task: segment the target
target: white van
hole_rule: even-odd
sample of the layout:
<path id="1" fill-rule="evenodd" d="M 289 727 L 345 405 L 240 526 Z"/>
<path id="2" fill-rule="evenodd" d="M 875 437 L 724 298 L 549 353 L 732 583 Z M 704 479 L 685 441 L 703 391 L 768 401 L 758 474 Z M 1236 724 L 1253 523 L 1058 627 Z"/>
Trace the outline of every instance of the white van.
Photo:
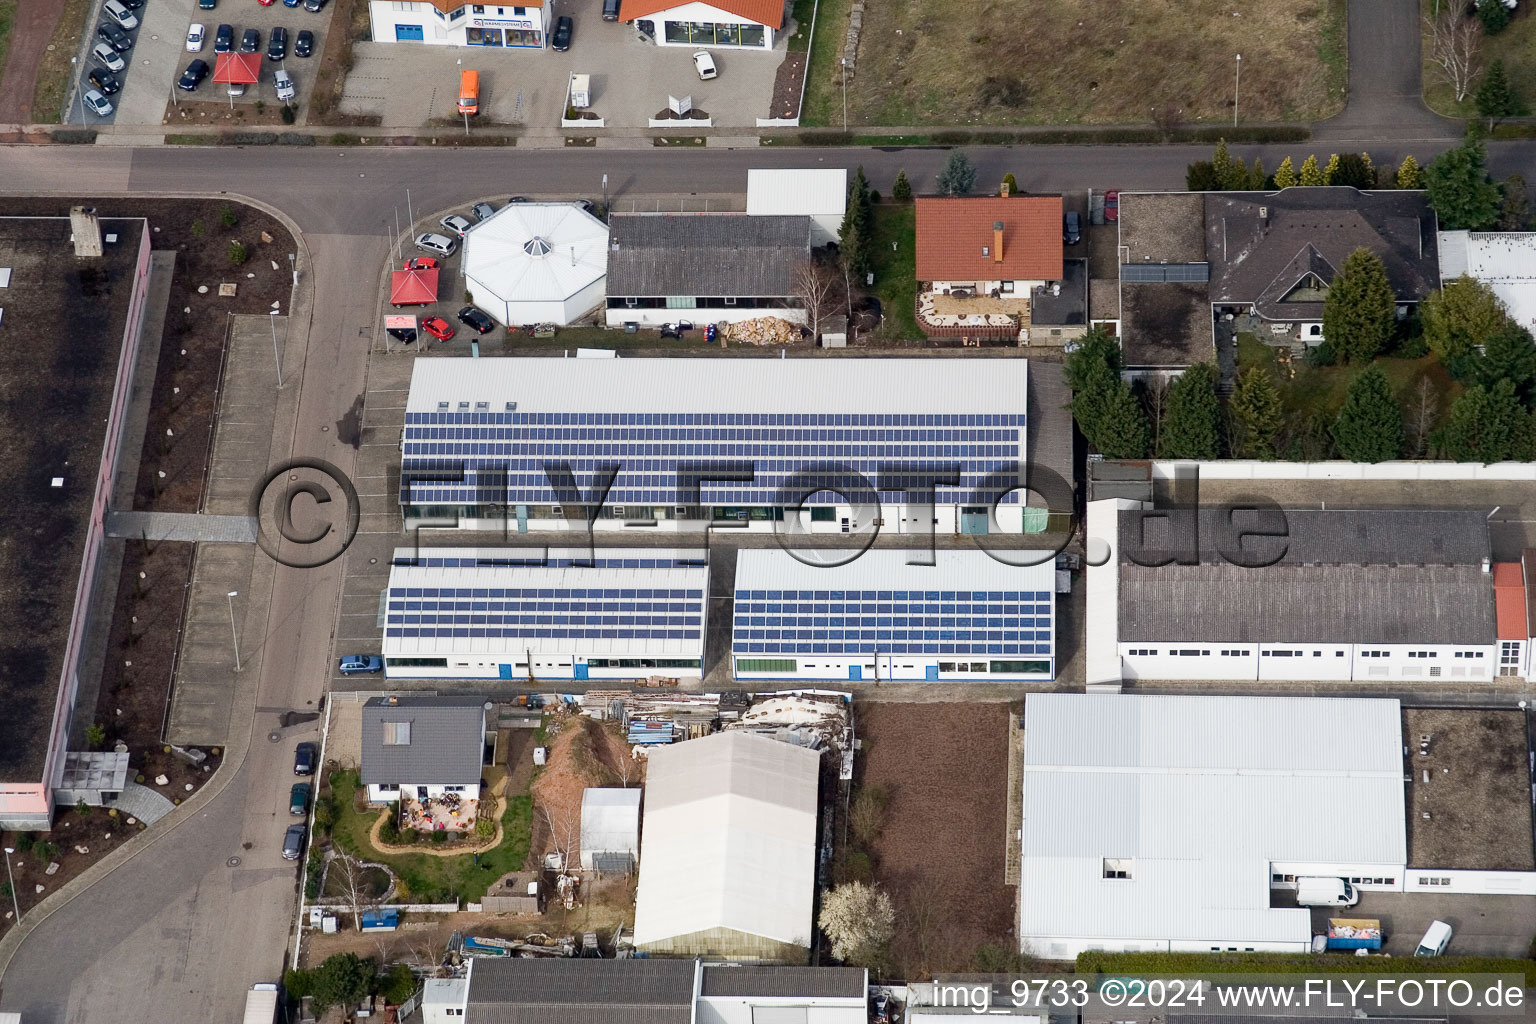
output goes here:
<path id="1" fill-rule="evenodd" d="M 1452 937 L 1452 928 L 1446 923 L 1435 919 L 1417 946 L 1415 953 L 1415 957 L 1434 957 L 1442 955 L 1446 949 Z"/>
<path id="2" fill-rule="evenodd" d="M 1332 906 L 1343 907 L 1354 906 L 1359 900 L 1359 891 L 1349 882 L 1339 877 L 1298 877 L 1296 901 L 1301 906 Z"/>

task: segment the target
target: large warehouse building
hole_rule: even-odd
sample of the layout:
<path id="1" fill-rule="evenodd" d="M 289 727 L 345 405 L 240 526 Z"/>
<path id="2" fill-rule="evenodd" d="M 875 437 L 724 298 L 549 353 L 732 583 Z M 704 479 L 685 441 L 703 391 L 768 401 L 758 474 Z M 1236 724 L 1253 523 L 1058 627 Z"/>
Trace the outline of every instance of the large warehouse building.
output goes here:
<path id="1" fill-rule="evenodd" d="M 805 963 L 815 932 L 812 911 L 815 882 L 819 752 L 771 739 L 732 731 L 657 749 L 650 755 L 646 779 L 634 940 L 637 948 L 655 955 L 712 957 L 744 961 Z"/>
<path id="2" fill-rule="evenodd" d="M 1112 684 L 1127 679 L 1336 680 L 1376 681 L 1489 680 L 1498 674 L 1501 652 L 1486 513 L 1481 510 L 1286 510 L 1226 512 L 1208 509 L 1193 513 L 1143 510 L 1137 503 L 1113 498 L 1089 503 L 1088 535 L 1108 545 L 1108 561 L 1088 569 L 1087 679 L 1090 684 Z"/>
<path id="3" fill-rule="evenodd" d="M 629 679 L 652 675 L 699 679 L 703 656 L 708 568 L 700 563 L 702 552 L 642 549 L 550 550 L 542 557 L 506 549 L 401 549 L 396 551 L 387 594 L 383 643 L 386 675 L 392 678 L 468 678 L 534 681 L 551 680 Z"/>
<path id="4" fill-rule="evenodd" d="M 1084 950 L 1307 952 L 1313 937 L 1309 910 L 1271 906 L 1271 891 L 1304 876 L 1353 878 L 1362 889 L 1401 890 L 1407 861 L 1401 714 L 1397 700 L 1087 694 L 1030 694 L 1025 707 L 1022 853 L 1019 934 L 1023 950 L 1050 959 L 1071 959 Z"/>
<path id="5" fill-rule="evenodd" d="M 805 532 L 865 533 L 876 526 L 899 533 L 1012 533 L 1045 528 L 1045 515 L 1025 516 L 1019 488 L 1026 473 L 1029 366 L 1023 359 L 532 359 L 419 359 L 414 366 L 403 435 L 401 502 L 407 525 L 453 523 L 480 529 L 585 530 L 590 516 L 598 529 L 673 529 L 731 524 L 770 531 L 794 514 Z M 612 471 L 612 485 L 605 492 L 600 482 Z"/>
<path id="6" fill-rule="evenodd" d="M 1054 556 L 1041 551 L 1039 565 L 1010 566 L 977 549 L 933 551 L 935 565 L 909 564 L 924 553 L 901 549 L 871 549 L 847 564 L 831 567 L 809 564 L 779 548 L 743 550 L 738 554 L 732 642 L 733 671 L 737 680 L 1048 681 L 1054 678 Z M 1030 552 L 1010 552 L 1012 559 L 1023 562 Z"/>

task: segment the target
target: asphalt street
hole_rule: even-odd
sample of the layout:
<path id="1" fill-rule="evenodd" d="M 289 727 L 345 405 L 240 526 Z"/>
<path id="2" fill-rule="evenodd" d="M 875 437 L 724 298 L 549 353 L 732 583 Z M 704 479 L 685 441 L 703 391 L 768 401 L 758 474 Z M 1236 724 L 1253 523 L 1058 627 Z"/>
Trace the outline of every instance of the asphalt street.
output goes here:
<path id="1" fill-rule="evenodd" d="M 368 347 L 376 314 L 375 282 L 393 241 L 393 212 L 405 219 L 407 188 L 418 221 L 434 222 L 439 212 L 483 197 L 600 195 L 605 173 L 611 196 L 740 193 L 749 167 L 864 166 L 875 188 L 885 191 L 901 168 L 920 191 L 929 186 L 948 154 L 934 149 L 705 149 L 685 151 L 297 148 L 155 148 L 22 146 L 0 149 L 0 194 L 110 197 L 125 194 L 224 194 L 248 197 L 282 211 L 301 232 L 301 292 L 308 288 L 308 321 L 296 316 L 295 339 L 307 334 L 302 366 L 293 366 L 296 396 L 280 418 L 275 454 L 320 457 L 353 474 L 357 454 L 337 429 L 364 391 Z M 290 774 L 293 733 L 274 744 L 265 738 L 280 710 L 316 708 L 330 674 L 330 634 L 338 615 L 340 562 L 318 570 L 276 569 L 265 629 L 248 756 L 227 787 L 200 813 L 158 837 L 153 846 L 38 925 L 4 971 L 0 1008 L 22 1011 L 28 1024 L 94 1024 L 98 1021 L 235 1019 L 245 986 L 279 976 L 293 907 L 292 868 L 276 860 L 271 836 Z M 1011 171 L 1025 190 L 1182 188 L 1186 164 L 1209 155 L 1208 147 L 1037 147 L 971 150 L 982 188 Z M 1536 164 L 1536 141 L 1490 144 L 1492 170 L 1498 177 Z M 1371 150 L 1376 163 L 1395 162 L 1410 150 L 1423 163 L 1451 141 L 1442 139 Z M 1267 167 L 1325 145 L 1235 148 L 1246 160 L 1261 154 Z M 1368 148 L 1369 135 L 1324 144 L 1332 150 Z"/>

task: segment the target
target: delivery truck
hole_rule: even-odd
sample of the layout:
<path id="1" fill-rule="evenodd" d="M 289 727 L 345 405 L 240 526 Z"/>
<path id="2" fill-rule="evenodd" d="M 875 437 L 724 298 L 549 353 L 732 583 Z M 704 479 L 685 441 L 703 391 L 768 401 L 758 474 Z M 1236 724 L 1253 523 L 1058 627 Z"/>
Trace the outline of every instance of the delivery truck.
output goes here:
<path id="1" fill-rule="evenodd" d="M 243 1024 L 274 1024 L 278 1007 L 278 986 L 274 983 L 259 983 L 252 986 L 247 995 L 243 1020 Z"/>
<path id="2" fill-rule="evenodd" d="M 1329 918 L 1326 947 L 1330 950 L 1356 950 L 1360 949 L 1377 950 L 1381 949 L 1383 936 L 1379 919 L 1349 918 Z"/>

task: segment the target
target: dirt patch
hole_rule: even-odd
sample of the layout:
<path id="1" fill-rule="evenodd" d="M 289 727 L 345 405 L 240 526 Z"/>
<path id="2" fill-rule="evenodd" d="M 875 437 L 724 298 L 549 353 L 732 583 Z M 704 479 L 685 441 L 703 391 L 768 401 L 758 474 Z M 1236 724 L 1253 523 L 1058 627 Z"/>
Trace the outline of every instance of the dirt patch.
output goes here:
<path id="1" fill-rule="evenodd" d="M 795 118 L 798 113 L 807 61 L 805 52 L 792 52 L 787 54 L 777 70 L 770 104 L 767 116 L 771 118 Z"/>
<path id="2" fill-rule="evenodd" d="M 30 102 L 29 116 L 13 119 L 25 123 L 58 123 L 72 80 L 72 58 L 76 55 L 82 33 L 88 24 L 94 5 L 90 0 L 63 0 L 62 3 L 32 2 L 24 6 L 35 9 L 56 8 L 58 12 L 52 26 L 50 39 L 42 40 L 42 52 L 33 62 L 31 84 L 26 89 L 25 96 Z"/>
<path id="3" fill-rule="evenodd" d="M 1014 948 L 1016 888 L 1003 884 L 1006 830 L 1008 710 L 1007 704 L 917 704 L 886 702 L 857 705 L 857 731 L 863 741 L 858 785 L 884 793 L 883 823 L 870 846 L 874 875 L 893 897 L 899 917 L 891 954 L 894 977 L 926 977 L 938 973 L 986 969 L 984 946 L 1006 951 Z"/>
<path id="4" fill-rule="evenodd" d="M 10 866 L 14 878 L 17 902 L 23 914 L 84 871 L 92 864 L 145 828 L 142 822 L 129 826 L 123 817 L 114 817 L 104 808 L 62 808 L 55 814 L 53 831 L 46 833 L 27 833 L 24 840 L 21 833 L 4 833 L 3 845 L 18 851 L 10 856 Z M 16 922 L 5 877 L 0 878 L 0 937 Z M 45 872 L 53 861 L 61 866 L 52 876 Z M 76 847 L 84 847 L 88 852 L 80 854 Z M 43 842 L 52 847 L 51 851 L 41 846 Z"/>
<path id="5" fill-rule="evenodd" d="M 168 109 L 162 123 L 170 126 L 211 125 L 232 128 L 260 126 L 279 126 L 283 124 L 281 117 L 283 104 L 260 101 L 253 103 L 240 102 L 232 106 L 226 101 L 206 100 L 202 101 L 180 101 Z"/>
<path id="6" fill-rule="evenodd" d="M 1410 867 L 1530 871 L 1536 864 L 1533 847 L 1526 723 L 1523 712 L 1514 711 L 1415 708 L 1403 710 L 1403 742 L 1408 751 L 1408 846 Z M 1429 755 L 1420 755 L 1420 737 L 1430 736 Z"/>
<path id="7" fill-rule="evenodd" d="M 550 715 L 548 728 L 552 734 L 546 766 L 537 772 L 531 787 L 534 803 L 533 825 L 528 867 L 542 866 L 547 853 L 562 852 L 573 865 L 578 857 L 582 797 L 585 789 L 594 786 L 643 785 L 643 763 L 632 760 L 627 744 L 614 726 L 583 716 L 561 713 Z"/>

